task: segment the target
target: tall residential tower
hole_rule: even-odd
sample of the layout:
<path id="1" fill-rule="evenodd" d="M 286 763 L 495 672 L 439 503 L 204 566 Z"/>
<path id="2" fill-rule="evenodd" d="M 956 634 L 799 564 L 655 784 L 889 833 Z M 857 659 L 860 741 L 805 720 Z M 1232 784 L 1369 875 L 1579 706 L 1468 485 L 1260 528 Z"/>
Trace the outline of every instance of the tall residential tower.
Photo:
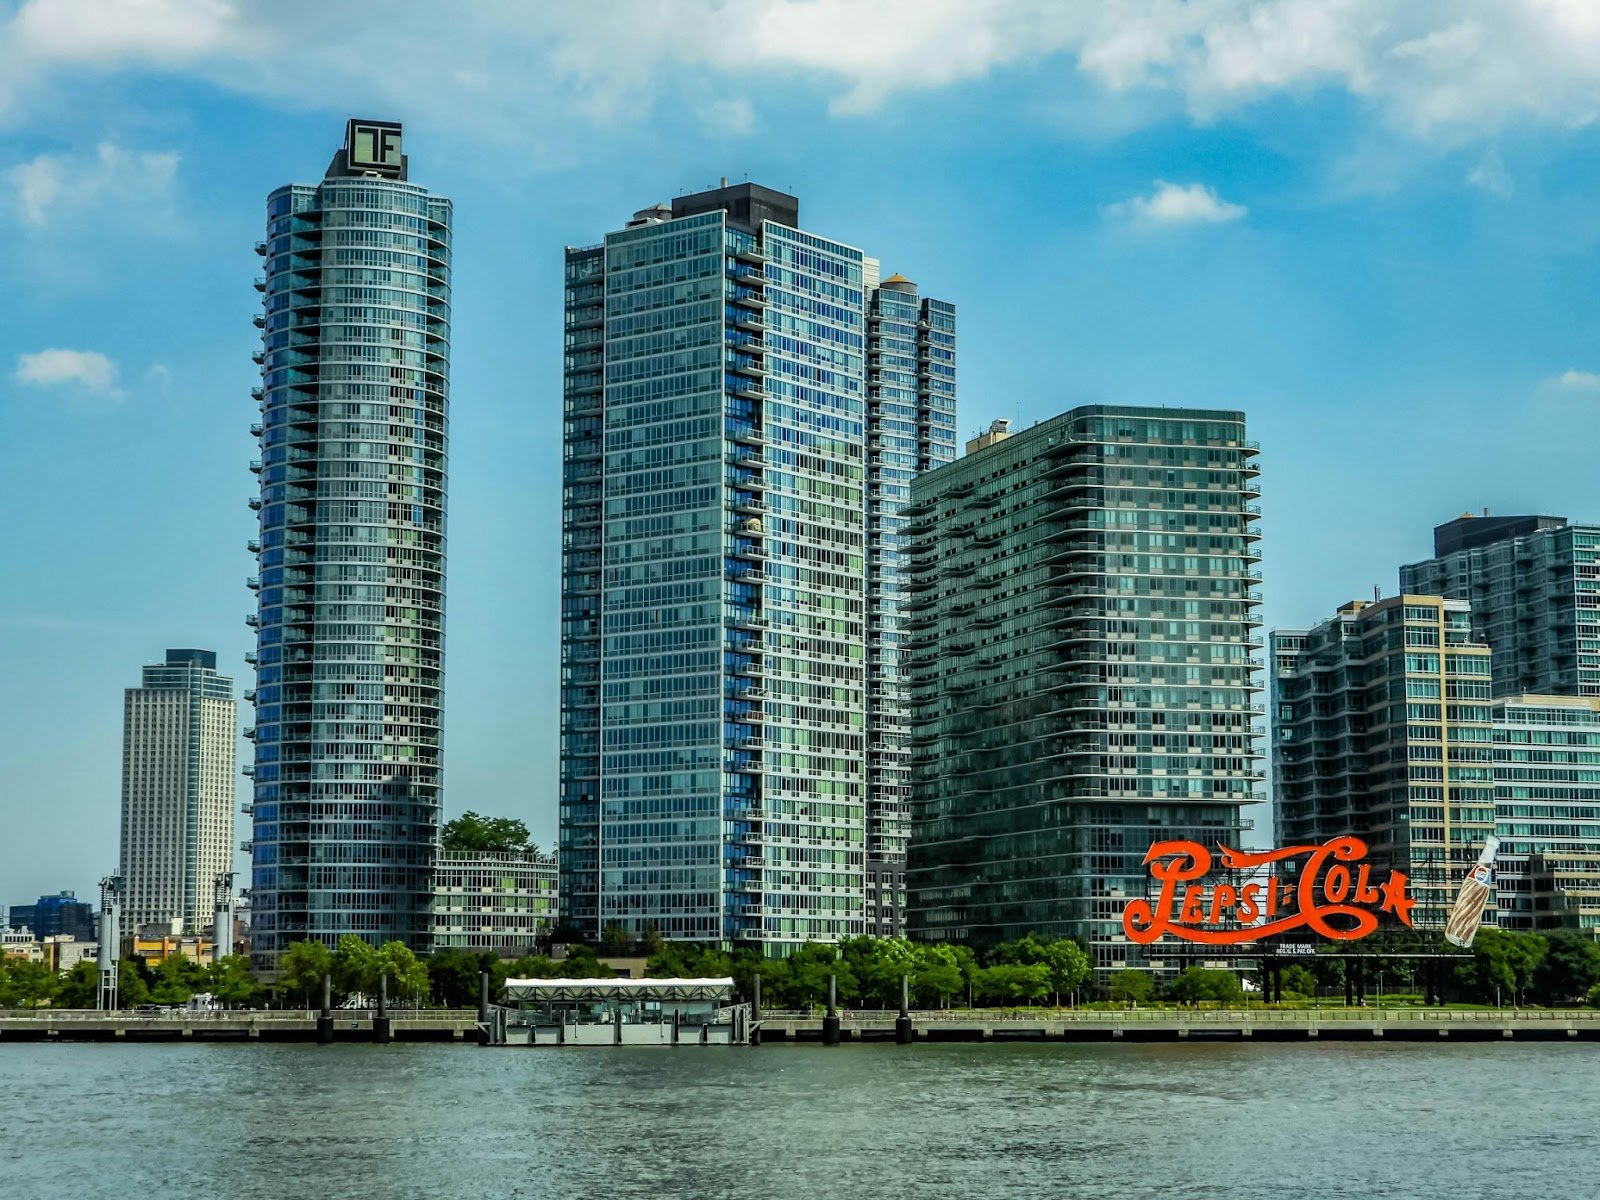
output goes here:
<path id="1" fill-rule="evenodd" d="M 1407 873 L 1416 903 L 1413 922 L 1418 929 L 1442 929 L 1460 880 L 1495 830 L 1490 650 L 1475 638 L 1467 602 L 1408 594 L 1374 602 L 1352 601 L 1312 630 L 1275 630 L 1272 639 L 1274 784 L 1279 845 L 1304 844 L 1353 833 L 1367 843 L 1376 861 Z"/>
<path id="2" fill-rule="evenodd" d="M 398 124 L 354 119 L 321 184 L 284 186 L 269 195 L 265 275 L 256 285 L 265 294 L 259 424 L 260 534 L 250 547 L 259 554 L 257 629 L 256 706 L 251 896 L 253 955 L 266 967 L 293 941 L 310 938 L 333 944 L 343 934 L 428 948 L 441 781 L 446 462 L 450 309 L 451 202 L 410 181 Z"/>
<path id="3" fill-rule="evenodd" d="M 1546 516 L 1479 517 L 1468 514 L 1434 529 L 1435 557 L 1400 568 L 1401 591 L 1468 600 L 1475 630 L 1493 651 L 1493 689 L 1496 697 L 1524 694 L 1600 696 L 1600 525 L 1570 525 L 1566 518 Z"/>
<path id="4" fill-rule="evenodd" d="M 925 939 L 991 943 L 1033 932 L 1086 939 L 1101 970 L 1148 961 L 1121 932 L 1121 909 L 1146 887 L 1145 851 L 1157 840 L 1177 837 L 1239 845 L 1242 807 L 1258 799 L 1262 772 L 1255 725 L 1260 710 L 1256 453 L 1239 411 L 1092 406 L 1073 410 L 1012 435 L 1002 424 L 969 444 L 967 455 L 914 481 L 906 531 L 912 546 L 906 610 L 912 713 L 912 837 L 907 871 L 911 932 Z"/>
<path id="5" fill-rule="evenodd" d="M 623 229 L 566 256 L 562 649 L 561 902 L 564 921 L 593 938 L 611 925 L 678 938 L 759 945 L 772 954 L 810 939 L 832 940 L 867 929 L 868 858 L 884 891 L 869 907 L 890 922 L 903 830 L 903 721 L 895 658 L 900 560 L 899 509 L 913 473 L 951 457 L 954 443 L 954 310 L 898 278 L 879 284 L 877 263 L 854 247 L 800 230 L 796 197 L 741 183 L 644 209 Z"/>
<path id="6" fill-rule="evenodd" d="M 232 870 L 236 767 L 237 709 L 231 678 L 217 673 L 215 652 L 195 649 L 169 649 L 162 663 L 143 667 L 141 686 L 125 690 L 120 872 L 123 883 L 123 912 L 130 928 L 181 921 L 182 933 L 196 934 L 211 924 L 213 883 L 216 874 Z"/>

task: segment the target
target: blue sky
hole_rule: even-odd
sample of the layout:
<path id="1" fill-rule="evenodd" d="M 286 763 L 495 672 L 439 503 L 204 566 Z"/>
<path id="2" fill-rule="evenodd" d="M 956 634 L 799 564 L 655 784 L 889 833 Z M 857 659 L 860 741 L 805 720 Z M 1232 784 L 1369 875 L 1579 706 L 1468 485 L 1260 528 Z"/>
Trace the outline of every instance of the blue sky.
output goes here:
<path id="1" fill-rule="evenodd" d="M 1575 0 L 1391 5 L 1361 0 L 1101 3 L 779 0 L 717 5 L 492 6 L 351 8 L 196 0 L 0 2 L 0 674 L 0 902 L 67 887 L 85 895 L 117 859 L 121 693 L 166 646 L 209 646 L 246 688 L 250 511 L 257 257 L 269 188 L 319 178 L 351 114 L 404 121 L 413 177 L 456 201 L 445 807 L 521 816 L 547 844 L 555 830 L 561 247 L 595 241 L 642 206 L 731 176 L 797 192 L 805 226 L 863 248 L 960 308 L 959 425 L 964 435 L 1002 415 L 1028 423 L 1084 402 L 1241 407 L 1262 447 L 1267 624 L 1307 624 L 1377 585 L 1392 594 L 1399 564 L 1427 554 L 1432 525 L 1468 510 L 1551 512 L 1598 520 L 1600 144 L 1600 10 Z"/>

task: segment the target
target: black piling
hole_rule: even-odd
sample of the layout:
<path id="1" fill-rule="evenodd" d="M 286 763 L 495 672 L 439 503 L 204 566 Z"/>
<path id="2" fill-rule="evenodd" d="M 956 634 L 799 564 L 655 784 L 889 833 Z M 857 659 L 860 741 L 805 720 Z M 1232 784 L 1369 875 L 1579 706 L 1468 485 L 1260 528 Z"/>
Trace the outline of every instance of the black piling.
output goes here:
<path id="1" fill-rule="evenodd" d="M 334 1022 L 331 1001 L 331 974 L 325 973 L 322 980 L 322 992 L 320 1013 L 317 1022 L 317 1042 L 324 1045 L 333 1043 L 334 1037 Z"/>
<path id="2" fill-rule="evenodd" d="M 900 1011 L 895 1024 L 895 1040 L 897 1044 L 908 1045 L 912 1043 L 914 1034 L 909 1009 L 909 975 L 903 974 L 902 979 Z"/>
<path id="3" fill-rule="evenodd" d="M 823 1020 L 822 1033 L 823 1044 L 831 1046 L 838 1045 L 841 1039 L 841 1023 L 837 1013 L 836 975 L 830 974 L 828 988 L 828 1004 L 827 1013 Z"/>
<path id="4" fill-rule="evenodd" d="M 382 974 L 379 979 L 378 1006 L 372 1024 L 373 1041 L 378 1044 L 389 1044 L 392 1040 L 392 1028 L 390 1019 L 387 1014 L 388 987 L 386 974 Z"/>

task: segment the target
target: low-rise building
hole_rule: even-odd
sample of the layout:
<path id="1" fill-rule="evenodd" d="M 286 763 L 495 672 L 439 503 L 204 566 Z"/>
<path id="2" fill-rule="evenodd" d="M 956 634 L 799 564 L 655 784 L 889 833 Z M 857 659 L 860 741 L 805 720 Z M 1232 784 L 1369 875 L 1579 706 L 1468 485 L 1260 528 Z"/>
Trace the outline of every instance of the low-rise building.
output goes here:
<path id="1" fill-rule="evenodd" d="M 40 961 L 42 957 L 42 950 L 28 927 L 16 928 L 7 927 L 0 930 L 0 958 L 12 960 Z"/>
<path id="2" fill-rule="evenodd" d="M 98 942 L 80 940 L 69 934 L 47 936 L 40 945 L 41 960 L 52 972 L 63 973 L 70 970 L 80 961 L 96 961 L 98 956 Z"/>
<path id="3" fill-rule="evenodd" d="M 537 940 L 550 931 L 556 919 L 557 891 L 557 859 L 535 851 L 441 851 L 436 864 L 434 903 L 434 947 L 486 951 L 512 958 L 533 952 Z"/>

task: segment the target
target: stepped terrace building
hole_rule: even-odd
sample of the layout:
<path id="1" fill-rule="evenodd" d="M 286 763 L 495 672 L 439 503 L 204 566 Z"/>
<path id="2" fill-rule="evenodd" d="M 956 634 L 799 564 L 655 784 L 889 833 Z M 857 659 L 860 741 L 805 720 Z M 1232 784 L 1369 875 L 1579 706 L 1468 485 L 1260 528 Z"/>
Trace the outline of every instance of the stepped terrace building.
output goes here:
<path id="1" fill-rule="evenodd" d="M 1283 845 L 1317 842 L 1352 833 L 1367 842 L 1374 861 L 1406 872 L 1416 904 L 1411 918 L 1416 929 L 1442 929 L 1458 885 L 1495 829 L 1490 649 L 1475 638 L 1469 604 L 1433 596 L 1402 595 L 1374 602 L 1352 601 L 1315 629 L 1273 631 L 1272 731 L 1278 843 Z"/>
<path id="2" fill-rule="evenodd" d="M 856 247 L 801 229 L 796 197 L 741 183 L 645 209 L 598 245 L 566 251 L 560 894 L 564 920 L 593 939 L 614 924 L 636 935 L 652 927 L 669 938 L 758 945 L 769 953 L 866 931 L 868 878 L 887 892 L 870 910 L 893 923 L 905 824 L 904 707 L 897 658 L 902 541 L 899 513 L 914 474 L 954 456 L 954 309 L 898 277 L 880 282 L 878 263 Z"/>
<path id="3" fill-rule="evenodd" d="M 1032 932 L 1087 939 L 1102 970 L 1149 961 L 1122 934 L 1121 913 L 1130 898 L 1145 895 L 1144 854 L 1154 841 L 1171 837 L 1240 844 L 1243 806 L 1258 799 L 1262 773 L 1257 738 L 1259 657 L 1256 446 L 1246 439 L 1243 413 L 1232 411 L 1095 406 L 1079 408 L 1014 434 L 1000 427 L 970 444 L 967 455 L 914 481 L 905 645 L 912 698 L 912 837 L 907 870 L 910 930 L 918 938 L 989 943 Z"/>

